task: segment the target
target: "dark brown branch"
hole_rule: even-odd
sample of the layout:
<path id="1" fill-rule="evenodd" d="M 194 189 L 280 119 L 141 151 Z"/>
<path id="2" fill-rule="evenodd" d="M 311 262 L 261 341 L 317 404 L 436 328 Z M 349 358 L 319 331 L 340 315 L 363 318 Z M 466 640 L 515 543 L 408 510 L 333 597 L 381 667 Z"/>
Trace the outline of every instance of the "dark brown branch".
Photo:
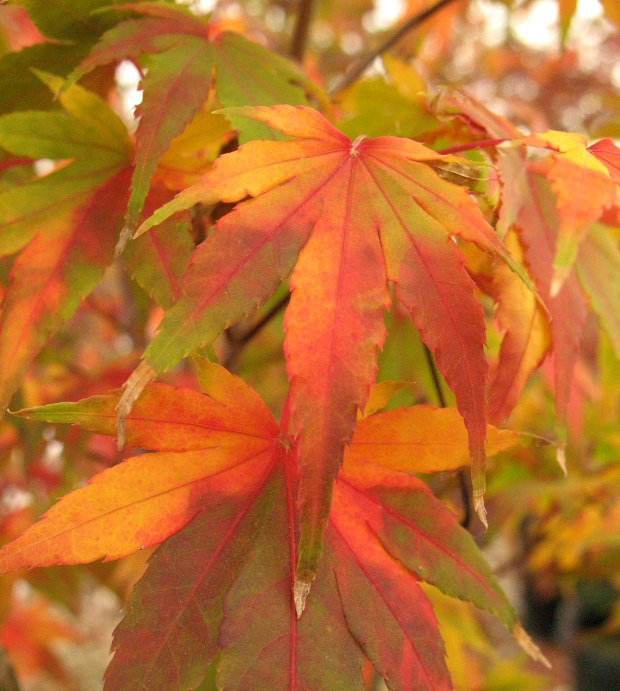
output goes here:
<path id="1" fill-rule="evenodd" d="M 462 527 L 468 528 L 472 517 L 472 508 L 470 502 L 470 494 L 467 482 L 467 477 L 465 471 L 461 468 L 458 474 L 460 489 L 464 512 L 464 516 L 461 522 Z M 441 408 L 446 408 L 446 401 L 442 390 L 438 372 L 432 353 L 428 347 L 424 344 L 424 350 L 436 393 Z"/>
<path id="2" fill-rule="evenodd" d="M 306 48 L 311 20 L 313 16 L 314 4 L 314 0 L 299 0 L 298 10 L 296 23 L 291 45 L 289 52 L 290 57 L 298 62 L 302 62 Z"/>
<path id="3" fill-rule="evenodd" d="M 229 330 L 226 332 L 229 341 L 236 346 L 243 346 L 249 341 L 270 322 L 272 318 L 280 312 L 287 305 L 290 300 L 290 294 L 288 294 L 277 303 L 254 325 L 245 333 L 237 336 Z"/>
<path id="4" fill-rule="evenodd" d="M 447 407 L 446 401 L 440 383 L 439 376 L 433 356 L 429 348 L 424 343 L 424 350 L 436 393 L 440 407 L 443 408 Z"/>
<path id="5" fill-rule="evenodd" d="M 280 300 L 255 324 L 249 330 L 244 333 L 237 335 L 233 329 L 228 329 L 225 333 L 230 347 L 228 353 L 221 364 L 228 369 L 234 366 L 235 361 L 246 344 L 270 322 L 281 310 L 287 306 L 290 299 L 290 294 L 288 294 Z"/>
<path id="6" fill-rule="evenodd" d="M 329 90 L 329 95 L 332 96 L 342 91 L 350 85 L 373 63 L 375 59 L 394 46 L 402 37 L 425 21 L 454 0 L 439 0 L 436 4 L 430 7 L 426 10 L 412 17 L 408 20 L 390 36 L 376 49 L 364 59 L 338 82 L 333 88 Z"/>

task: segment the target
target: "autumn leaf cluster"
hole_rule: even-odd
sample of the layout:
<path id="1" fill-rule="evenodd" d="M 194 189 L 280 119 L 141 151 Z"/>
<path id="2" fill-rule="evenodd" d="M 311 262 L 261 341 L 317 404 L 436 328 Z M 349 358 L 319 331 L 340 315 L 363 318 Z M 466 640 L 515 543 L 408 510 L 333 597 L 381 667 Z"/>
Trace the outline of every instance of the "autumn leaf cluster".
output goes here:
<path id="1" fill-rule="evenodd" d="M 217 689 L 363 689 L 362 667 L 368 659 L 391 689 L 449 689 L 451 681 L 437 619 L 420 581 L 495 615 L 534 658 L 543 661 L 468 531 L 418 476 L 470 467 L 474 509 L 485 526 L 486 458 L 530 442 L 532 437 L 501 428 L 520 401 L 529 378 L 546 361 L 552 363 L 557 459 L 565 471 L 568 410 L 572 378 L 589 314 L 595 314 L 620 359 L 619 151 L 610 138 L 590 144 L 582 134 L 550 130 L 526 133 L 462 91 L 445 88 L 431 95 L 412 66 L 386 55 L 384 79 L 365 79 L 327 96 L 320 76 L 252 40 L 235 24 L 164 1 L 106 6 L 96 0 L 61 0 L 62 13 L 35 2 L 23 3 L 42 40 L 0 59 L 0 79 L 15 80 L 0 117 L 0 250 L 8 271 L 0 316 L 0 404 L 27 402 L 28 373 L 113 266 L 148 295 L 162 316 L 133 370 L 103 371 L 93 387 L 83 383 L 37 400 L 16 415 L 53 424 L 68 423 L 136 450 L 136 455 L 115 460 L 85 486 L 65 496 L 31 527 L 0 551 L 1 572 L 115 559 L 157 546 L 145 574 L 135 587 L 115 636 L 106 689 L 192 689 L 214 671 Z M 241 322 L 285 306 L 282 347 L 288 386 L 272 403 L 279 420 L 251 386 L 217 363 L 214 342 Z M 441 397 L 444 382 L 455 406 L 414 405 L 383 410 L 405 385 L 376 379 L 390 314 L 405 313 L 422 342 Z M 142 74 L 138 127 L 131 134 L 109 95 L 110 66 L 133 61 Z M 201 390 L 155 382 L 192 354 Z M 405 119 L 398 137 L 380 102 L 364 98 L 364 89 L 387 89 Z M 502 340 L 491 372 L 485 350 L 489 319 L 498 324 Z M 59 404 L 64 392 L 81 401 Z"/>

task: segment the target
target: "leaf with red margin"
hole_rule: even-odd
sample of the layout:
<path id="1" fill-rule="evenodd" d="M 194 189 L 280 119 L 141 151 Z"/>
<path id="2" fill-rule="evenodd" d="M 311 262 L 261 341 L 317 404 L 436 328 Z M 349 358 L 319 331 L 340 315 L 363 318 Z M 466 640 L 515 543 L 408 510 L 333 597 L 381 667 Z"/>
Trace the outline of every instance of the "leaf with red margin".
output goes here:
<path id="1" fill-rule="evenodd" d="M 467 432 L 462 418 L 454 408 L 436 408 L 421 404 L 407 408 L 400 408 L 367 417 L 358 421 L 350 447 L 345 449 L 345 462 L 367 462 L 405 473 L 430 473 L 457 469 L 470 463 Z M 488 456 L 492 456 L 526 441 L 527 436 L 511 430 L 501 430 L 487 424 L 486 452 Z"/>
<path id="2" fill-rule="evenodd" d="M 385 550 L 419 578 L 436 586 L 448 595 L 468 600 L 480 608 L 490 611 L 511 630 L 517 624 L 517 616 L 468 532 L 459 525 L 453 513 L 437 500 L 422 481 L 410 475 L 396 472 L 367 463 L 356 461 L 344 465 L 335 485 L 333 509 L 329 519 L 338 526 L 341 512 L 345 515 L 358 514 L 357 522 L 365 524 L 383 546 Z M 360 540 L 360 550 L 367 540 Z"/>
<path id="3" fill-rule="evenodd" d="M 555 197 L 547 180 L 529 169 L 526 173 L 527 184 L 523 191 L 525 201 L 518 218 L 517 227 L 521 239 L 525 247 L 525 256 L 529 270 L 550 313 L 552 345 L 555 358 L 555 389 L 556 435 L 560 443 L 559 462 L 563 464 L 563 446 L 566 440 L 566 415 L 572 377 L 588 312 L 587 302 L 574 274 L 570 273 L 555 296 L 551 296 L 551 289 L 557 240 L 560 224 Z"/>
<path id="4" fill-rule="evenodd" d="M 180 281 L 187 268 L 194 245 L 190 232 L 190 222 L 186 215 L 179 214 L 178 217 L 172 217 L 159 227 L 154 228 L 127 246 L 123 253 L 123 263 L 136 282 L 155 300 L 156 304 L 165 309 L 169 307 L 181 296 Z M 153 187 L 146 200 L 144 210 L 147 215 L 163 204 L 170 200 L 172 195 L 160 184 Z"/>
<path id="5" fill-rule="evenodd" d="M 445 650 L 432 607 L 419 585 L 416 577 L 388 554 L 355 506 L 348 506 L 335 503 L 326 533 L 327 552 L 326 559 L 331 559 L 347 624 L 368 658 L 372 661 L 390 689 L 451 689 L 452 685 L 445 661 Z M 316 597 L 313 592 L 312 605 Z"/>
<path id="6" fill-rule="evenodd" d="M 160 690 L 195 688 L 201 681 L 206 668 L 219 652 L 217 682 L 219 688 L 249 688 L 273 691 L 295 689 L 344 690 L 362 688 L 362 657 L 344 621 L 332 573 L 323 567 L 315 598 L 302 619 L 297 621 L 292 596 L 295 562 L 295 541 L 289 520 L 290 486 L 285 462 L 274 449 L 272 456 L 255 477 L 254 487 L 229 498 L 212 497 L 205 509 L 184 530 L 166 542 L 151 559 L 148 570 L 129 600 L 127 616 L 116 630 L 113 643 L 114 657 L 107 671 L 105 688 L 117 691 L 140 689 Z"/>
<path id="7" fill-rule="evenodd" d="M 196 251 L 182 285 L 184 295 L 165 315 L 158 334 L 145 353 L 145 360 L 129 381 L 119 409 L 119 436 L 122 440 L 122 418 L 144 383 L 214 337 L 254 306 L 264 301 L 293 267 L 302 247 L 301 256 L 291 278 L 292 298 L 285 317 L 287 370 L 291 381 L 291 407 L 294 432 L 299 438 L 302 515 L 299 581 L 307 587 L 320 554 L 322 529 L 328 514 L 332 482 L 354 429 L 357 408 L 363 410 L 376 370 L 375 355 L 384 338 L 382 314 L 389 302 L 387 279 L 396 282 L 396 294 L 412 312 L 414 321 L 434 353 L 439 367 L 454 391 L 469 433 L 477 511 L 484 517 L 482 498 L 484 486 L 485 385 L 484 318 L 460 254 L 449 235 L 455 233 L 514 264 L 467 192 L 440 178 L 432 168 L 461 161 L 438 154 L 413 141 L 389 137 L 351 142 L 313 109 L 279 106 L 271 108 L 227 109 L 227 118 L 253 118 L 297 140 L 280 142 L 250 142 L 232 154 L 222 156 L 200 182 L 181 193 L 140 227 L 138 234 L 197 202 L 237 201 L 248 195 L 258 198 L 244 202 L 217 223 L 213 232 Z"/>
<path id="8" fill-rule="evenodd" d="M 89 294 L 102 277 L 104 269 L 114 258 L 114 246 L 128 197 L 127 190 L 129 175 L 126 169 L 97 189 L 86 204 L 56 225 L 55 229 L 37 234 L 16 259 L 10 274 L 10 282 L 4 297 L 0 319 L 0 410 L 4 411 L 34 357 L 50 338 L 75 312 L 81 299 Z"/>
<path id="9" fill-rule="evenodd" d="M 448 89 L 441 92 L 438 99 L 432 103 L 434 112 L 442 119 L 457 118 L 464 123 L 472 135 L 479 136 L 494 140 L 499 144 L 506 140 L 521 139 L 522 133 L 507 120 L 489 109 L 469 95 L 452 89 Z M 511 147 L 499 150 L 494 147 L 489 149 L 485 147 L 493 156 L 502 185 L 501 190 L 501 203 L 498 212 L 497 230 L 502 238 L 514 224 L 521 204 L 521 198 L 518 192 L 518 186 L 513 183 L 522 173 L 525 156 L 523 152 Z M 472 148 L 477 144 L 473 140 Z"/>
<path id="10" fill-rule="evenodd" d="M 22 112 L 9 113 L 0 117 L 0 146 L 21 157 L 26 169 L 31 170 L 28 160 L 45 158 L 60 162 L 52 172 L 44 176 L 32 176 L 23 182 L 0 192 L 0 255 L 4 256 L 19 251 L 38 233 L 65 222 L 68 215 L 87 203 L 93 191 L 129 165 L 131 146 L 126 128 L 122 121 L 100 97 L 74 84 L 59 96 L 63 110 Z M 34 70 L 39 80 L 54 92 L 64 84 L 61 78 Z"/>
<path id="11" fill-rule="evenodd" d="M 589 298 L 592 309 L 598 316 L 601 324 L 607 333 L 617 358 L 620 360 L 620 251 L 617 243 L 611 236 L 606 227 L 600 224 L 595 223 L 590 226 L 588 235 L 581 244 L 575 267 L 578 279 Z"/>
<path id="12" fill-rule="evenodd" d="M 266 105 L 281 103 L 299 104 L 307 102 L 299 83 L 309 84 L 294 64 L 237 34 L 221 32 L 216 23 L 198 17 L 182 6 L 133 3 L 121 7 L 146 16 L 125 21 L 106 32 L 87 58 L 79 65 L 70 79 L 76 80 L 99 65 L 149 54 L 148 71 L 142 81 L 143 99 L 136 112 L 140 117 L 136 138 L 136 159 L 127 219 L 128 229 L 135 229 L 158 160 L 168 147 L 174 137 L 181 133 L 203 106 L 214 83 L 217 101 L 223 106 Z M 271 138 L 269 128 L 255 123 L 242 131 L 241 141 L 266 137 Z"/>
<path id="13" fill-rule="evenodd" d="M 127 439 L 132 446 L 157 450 L 161 453 L 130 459 L 96 476 L 89 485 L 68 495 L 50 509 L 42 520 L 0 553 L 0 571 L 27 567 L 89 562 L 102 557 L 114 559 L 160 542 L 176 532 L 195 516 L 206 496 L 235 494 L 252 481 L 252 471 L 265 465 L 278 437 L 278 427 L 258 397 L 245 395 L 236 406 L 224 404 L 193 391 L 154 384 L 146 390 L 127 420 Z M 115 409 L 119 394 L 95 396 L 77 403 L 54 404 L 20 413 L 35 419 L 45 419 L 51 422 L 73 422 L 88 430 L 104 434 L 115 435 Z M 224 470 L 231 471 L 222 479 Z"/>
<path id="14" fill-rule="evenodd" d="M 48 175 L 34 178 L 8 188 L 0 194 L 0 254 L 10 254 L 22 250 L 13 265 L 0 319 L 0 409 L 2 413 L 32 360 L 46 342 L 74 313 L 81 299 L 92 290 L 113 258 L 113 248 L 128 196 L 128 169 L 131 147 L 126 128 L 122 121 L 100 97 L 74 84 L 59 97 L 64 111 L 10 113 L 0 117 L 0 144 L 14 153 L 34 159 L 47 158 L 64 161 L 64 165 Z M 37 71 L 38 78 L 52 90 L 60 88 L 63 79 Z"/>
<path id="15" fill-rule="evenodd" d="M 347 462 L 344 466 L 335 485 L 328 535 L 335 533 L 340 543 L 335 570 L 346 619 L 368 657 L 385 676 L 389 688 L 452 688 L 443 677 L 443 644 L 437 650 L 437 640 L 428 641 L 435 620 L 430 605 L 407 573 L 434 585 L 447 595 L 472 602 L 475 606 L 493 613 L 513 634 L 521 646 L 535 659 L 549 665 L 520 625 L 516 614 L 468 532 L 458 524 L 453 514 L 435 498 L 425 484 L 413 476 L 387 470 L 362 462 Z M 376 627 L 376 620 L 370 616 L 360 595 L 371 583 L 376 593 L 368 594 L 370 601 L 383 600 L 382 606 L 375 606 L 377 616 L 385 616 L 386 608 L 395 620 L 386 619 L 382 627 Z M 355 561 L 370 583 L 356 582 L 358 592 L 353 593 L 348 581 L 359 579 L 359 574 L 346 559 Z"/>
<path id="16" fill-rule="evenodd" d="M 485 435 L 486 431 L 485 390 L 488 366 L 482 347 L 485 342 L 485 326 L 482 308 L 474 294 L 474 285 L 464 269 L 464 260 L 456 246 L 445 234 L 445 227 L 452 225 L 426 215 L 432 202 L 428 193 L 433 184 L 418 173 L 418 181 L 406 175 L 403 186 L 394 179 L 393 172 L 401 172 L 380 155 L 380 164 L 369 170 L 380 196 L 374 204 L 375 222 L 380 229 L 381 241 L 385 256 L 388 278 L 393 281 L 396 298 L 409 310 L 423 340 L 434 354 L 436 363 L 456 397 L 458 407 L 469 433 L 471 465 L 475 509 L 486 525 L 483 497 L 485 486 Z M 416 195 L 416 185 L 422 187 L 421 194 Z"/>
<path id="17" fill-rule="evenodd" d="M 523 139 L 523 143 L 552 150 L 552 162 L 546 173 L 556 197 L 560 223 L 557 230 L 556 245 L 550 291 L 550 295 L 555 296 L 571 272 L 577 255 L 579 245 L 587 233 L 590 223 L 599 219 L 605 210 L 612 206 L 617 197 L 616 183 L 608 162 L 599 160 L 599 156 L 610 158 L 609 144 L 603 150 L 587 147 L 587 139 L 581 134 L 559 132 L 551 130 L 541 134 L 533 134 Z"/>
<path id="18" fill-rule="evenodd" d="M 0 552 L 2 570 L 52 563 L 87 561 L 105 555 L 110 558 L 165 539 L 129 600 L 127 614 L 114 635 L 114 657 L 106 674 L 106 688 L 119 691 L 139 689 L 162 690 L 195 688 L 217 655 L 217 686 L 272 691 L 291 689 L 321 691 L 362 689 L 362 650 L 384 676 L 390 689 L 451 689 L 438 627 L 431 607 L 415 581 L 420 578 L 497 615 L 523 644 L 528 640 L 473 540 L 422 482 L 411 476 L 348 459 L 337 481 L 325 546 L 312 594 L 302 618 L 298 619 L 293 594 L 296 575 L 299 516 L 296 506 L 297 479 L 295 449 L 255 392 L 222 368 L 198 359 L 200 381 L 208 395 L 161 385 L 148 386 L 127 419 L 128 442 L 161 451 L 127 460 L 95 477 L 90 485 L 65 497 L 45 518 Z M 113 435 L 116 394 L 23 411 L 26 416 L 51 422 L 72 422 L 87 429 Z M 362 427 L 383 416 L 379 415 L 360 421 Z"/>
<path id="19" fill-rule="evenodd" d="M 488 416 L 490 421 L 496 424 L 502 423 L 510 414 L 520 397 L 529 375 L 539 367 L 550 346 L 550 327 L 545 313 L 532 292 L 527 289 L 519 279 L 503 265 L 495 267 L 491 286 L 492 294 L 498 303 L 497 316 L 500 328 L 504 331 L 497 367 L 493 373 L 489 394 Z M 524 261 L 524 253 L 515 230 L 511 229 L 504 240 L 516 261 Z"/>

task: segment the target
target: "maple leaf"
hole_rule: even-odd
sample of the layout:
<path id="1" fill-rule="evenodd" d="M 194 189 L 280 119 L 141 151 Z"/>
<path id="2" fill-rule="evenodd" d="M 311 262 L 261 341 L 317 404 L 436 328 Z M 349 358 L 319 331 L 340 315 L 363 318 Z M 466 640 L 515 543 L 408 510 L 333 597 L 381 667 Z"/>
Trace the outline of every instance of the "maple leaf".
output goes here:
<path id="1" fill-rule="evenodd" d="M 617 358 L 620 359 L 620 251 L 617 244 L 610 235 L 605 226 L 594 222 L 590 227 L 587 235 L 580 245 L 575 267 L 577 277 L 590 300 L 591 307 L 598 316 L 602 325 L 609 337 Z"/>
<path id="2" fill-rule="evenodd" d="M 170 218 L 160 226 L 151 229 L 126 247 L 122 256 L 124 265 L 132 277 L 154 300 L 156 304 L 163 308 L 169 308 L 180 296 L 180 280 L 187 268 L 194 245 L 190 232 L 190 222 L 184 215 L 178 215 Z M 155 184 L 151 190 L 145 204 L 144 211 L 148 215 L 172 197 L 171 193 L 160 184 Z"/>
<path id="3" fill-rule="evenodd" d="M 566 416 L 573 371 L 578 355 L 582 334 L 588 312 L 588 305 L 574 273 L 570 272 L 555 295 L 550 294 L 554 273 L 555 248 L 561 222 L 558 213 L 555 197 L 547 180 L 531 170 L 525 172 L 526 183 L 523 187 L 524 203 L 517 220 L 518 231 L 525 248 L 525 256 L 530 272 L 551 315 L 551 335 L 555 360 L 555 388 L 556 436 L 559 440 L 558 461 L 566 473 L 564 450 L 566 438 Z"/>
<path id="4" fill-rule="evenodd" d="M 88 200 L 92 191 L 128 166 L 131 148 L 126 128 L 121 120 L 98 96 L 75 85 L 61 95 L 60 102 L 66 112 L 46 112 L 30 111 L 0 116 L 0 145 L 12 153 L 32 159 L 46 158 L 67 163 L 47 175 L 32 179 L 28 184 L 12 186 L 0 195 L 0 255 L 12 254 L 25 246 L 38 231 L 48 229 L 51 220 L 58 219 Z M 60 78 L 37 71 L 40 79 L 53 91 L 59 90 L 64 82 Z"/>
<path id="5" fill-rule="evenodd" d="M 407 63 L 387 53 L 381 57 L 386 76 L 376 76 L 372 78 L 358 80 L 338 97 L 338 104 L 343 113 L 337 124 L 339 129 L 352 139 L 362 133 L 368 136 L 392 135 L 413 138 L 418 138 L 424 133 L 437 127 L 437 122 L 429 113 L 426 107 L 424 93 L 427 87 L 420 75 Z M 378 102 L 383 103 L 380 110 L 375 107 Z"/>
<path id="6" fill-rule="evenodd" d="M 0 102 L 0 113 L 39 109 L 49 109 L 53 102 L 53 95 L 47 85 L 38 78 L 32 69 L 50 71 L 58 75 L 67 75 L 90 51 L 90 44 L 76 43 L 70 45 L 45 42 L 24 48 L 16 52 L 8 52 L 0 57 L 0 89 L 3 96 Z"/>
<path id="7" fill-rule="evenodd" d="M 618 203 L 618 192 L 620 151 L 609 138 L 589 146 L 585 137 L 580 134 L 551 131 L 524 136 L 509 122 L 465 94 L 450 91 L 442 94 L 433 104 L 433 111 L 444 117 L 457 117 L 464 121 L 473 134 L 484 132 L 495 140 L 484 144 L 497 146 L 505 142 L 510 145 L 496 152 L 498 171 L 503 183 L 499 213 L 498 228 L 502 237 L 516 222 L 525 197 L 519 192 L 524 179 L 525 153 L 514 150 L 525 145 L 546 149 L 551 152 L 551 162 L 545 171 L 555 194 L 560 223 L 557 234 L 554 261 L 554 274 L 551 285 L 551 295 L 555 295 L 572 269 L 581 240 L 585 237 L 589 224 L 599 219 L 605 210 Z"/>
<path id="8" fill-rule="evenodd" d="M 180 135 L 174 138 L 165 153 L 159 158 L 152 182 L 160 181 L 171 190 L 179 191 L 193 184 L 212 167 L 223 146 L 235 138 L 229 123 L 223 115 L 213 113 L 219 106 L 214 100 L 210 100 L 183 131 Z M 150 215 L 150 211 L 144 210 L 145 215 Z"/>
<path id="9" fill-rule="evenodd" d="M 131 230 L 135 227 L 159 158 L 167 149 L 174 136 L 179 135 L 203 106 L 215 81 L 215 97 L 223 106 L 270 105 L 278 103 L 300 104 L 306 101 L 300 84 L 311 86 L 294 64 L 237 34 L 221 31 L 217 24 L 196 16 L 180 5 L 164 5 L 145 2 L 121 5 L 125 9 L 147 16 L 122 22 L 104 34 L 99 42 L 77 68 L 69 81 L 75 80 L 96 67 L 117 60 L 137 58 L 146 53 L 150 55 L 147 75 L 142 79 L 143 99 L 136 112 L 140 117 L 136 138 L 136 156 L 131 195 L 127 215 L 127 225 Z M 269 136 L 269 130 L 260 124 L 241 131 L 241 140 Z"/>
<path id="10" fill-rule="evenodd" d="M 484 318 L 457 246 L 449 239 L 452 232 L 513 263 L 472 199 L 461 189 L 441 179 L 432 167 L 465 165 L 453 157 L 444 157 L 411 140 L 389 137 L 351 142 L 316 111 L 303 107 L 227 109 L 227 118 L 253 118 L 297 140 L 280 142 L 250 142 L 231 154 L 222 156 L 200 182 L 184 191 L 141 226 L 138 234 L 195 203 L 234 202 L 249 195 L 258 198 L 245 202 L 217 222 L 211 235 L 197 248 L 182 282 L 183 296 L 165 316 L 158 333 L 144 354 L 144 361 L 129 380 L 119 407 L 119 440 L 122 444 L 123 418 L 145 383 L 206 343 L 271 295 L 300 258 L 290 280 L 292 295 L 285 317 L 287 370 L 291 384 L 291 415 L 303 472 L 299 497 L 303 506 L 299 582 L 309 584 L 320 553 L 323 526 L 328 515 L 332 484 L 355 425 L 356 411 L 364 407 L 376 370 L 376 352 L 384 338 L 383 312 L 389 304 L 388 280 L 394 281 L 396 297 L 410 310 L 415 323 L 455 395 L 469 433 L 475 506 L 484 521 L 484 479 L 485 393 Z"/>
<path id="11" fill-rule="evenodd" d="M 60 100 L 65 112 L 26 112 L 0 116 L 0 144 L 13 153 L 30 159 L 43 158 L 70 161 L 66 165 L 44 177 L 35 177 L 22 184 L 10 186 L 0 194 L 0 254 L 9 254 L 24 248 L 14 262 L 0 317 L 0 408 L 4 410 L 31 361 L 52 334 L 56 332 L 75 311 L 81 299 L 92 290 L 113 258 L 114 244 L 128 197 L 130 144 L 124 124 L 99 97 L 75 85 L 61 95 Z M 40 78 L 54 91 L 64 82 L 59 78 L 39 73 Z"/>
<path id="12" fill-rule="evenodd" d="M 118 557 L 163 541 L 130 598 L 126 616 L 115 632 L 113 660 L 106 674 L 106 689 L 194 689 L 217 655 L 217 686 L 237 688 L 251 684 L 254 689 L 362 689 L 362 651 L 385 677 L 390 689 L 451 689 L 436 618 L 417 580 L 422 578 L 451 596 L 466 599 L 497 616 L 532 654 L 537 654 L 471 537 L 422 482 L 412 476 L 379 467 L 350 455 L 339 476 L 312 598 L 302 618 L 294 594 L 299 517 L 296 510 L 297 466 L 295 445 L 255 393 L 221 367 L 200 360 L 200 382 L 208 395 L 154 383 L 145 389 L 125 423 L 128 443 L 159 451 L 127 460 L 93 478 L 89 485 L 66 496 L 40 521 L 0 552 L 0 570 Z M 114 436 L 116 394 L 22 411 L 27 417 L 73 423 L 90 430 Z M 448 431 L 453 420 L 450 411 L 434 410 Z M 381 418 L 380 414 L 359 421 L 357 432 Z M 468 455 L 464 427 L 457 459 Z M 383 443 L 379 438 L 374 450 L 361 452 L 371 462 Z M 367 618 L 369 603 L 376 619 Z"/>
<path id="13" fill-rule="evenodd" d="M 580 134 L 549 131 L 542 134 L 534 134 L 524 138 L 523 143 L 552 150 L 552 162 L 546 173 L 557 199 L 557 207 L 560 219 L 557 235 L 550 296 L 556 295 L 572 269 L 580 243 L 586 235 L 590 223 L 599 219 L 605 210 L 612 206 L 618 199 L 617 172 L 613 165 L 613 157 L 618 157 L 620 152 L 609 139 L 604 145 L 588 147 L 586 138 Z"/>
<path id="14" fill-rule="evenodd" d="M 20 0 L 19 4 L 25 7 L 30 18 L 43 34 L 50 38 L 65 41 L 79 41 L 85 38 L 95 39 L 107 28 L 117 20 L 123 7 L 119 0 L 56 0 L 52 4 L 41 3 L 36 0 Z M 109 10 L 103 13 L 95 11 L 104 6 Z"/>
<path id="15" fill-rule="evenodd" d="M 0 643 L 8 655 L 20 679 L 28 679 L 44 669 L 60 682 L 67 683 L 69 679 L 66 670 L 54 650 L 54 643 L 59 640 L 81 643 L 85 637 L 80 632 L 56 614 L 47 599 L 41 596 L 34 596 L 25 602 L 12 595 L 9 613 L 0 626 Z M 3 685 L 7 682 L 3 678 Z"/>
<path id="16" fill-rule="evenodd" d="M 522 133 L 508 121 L 490 110 L 469 95 L 452 89 L 441 90 L 439 95 L 431 104 L 432 111 L 442 120 L 451 120 L 455 118 L 464 123 L 471 134 L 477 136 L 486 136 L 498 144 L 508 140 L 516 140 L 522 138 Z M 493 157 L 499 179 L 502 183 L 501 192 L 501 201 L 498 212 L 497 230 L 502 239 L 515 222 L 522 202 L 518 192 L 518 187 L 512 183 L 521 176 L 525 160 L 524 152 L 516 148 L 507 148 L 499 150 L 494 147 L 489 150 Z"/>
<path id="17" fill-rule="evenodd" d="M 496 155 L 502 186 L 499 216 L 503 233 L 515 226 L 525 249 L 525 260 L 551 318 L 551 337 L 555 364 L 556 436 L 559 440 L 558 461 L 565 470 L 566 413 L 573 371 L 588 310 L 587 302 L 573 272 L 573 264 L 579 255 L 581 243 L 587 242 L 577 272 L 604 327 L 616 342 L 618 330 L 615 308 L 618 293 L 614 271 L 617 261 L 617 247 L 601 226 L 593 223 L 611 205 L 617 205 L 620 151 L 608 138 L 588 146 L 583 135 L 550 131 L 524 137 L 507 121 L 464 94 L 449 92 L 438 99 L 435 109 L 440 115 L 458 117 L 466 123 L 472 134 L 485 134 L 496 140 L 489 142 L 496 146 L 506 142 L 509 146 L 498 151 Z M 506 333 L 500 354 L 500 364 L 494 376 L 490 394 L 490 419 L 497 422 L 506 417 L 517 398 L 526 377 L 543 359 L 546 339 L 543 314 L 503 269 L 499 267 L 494 273 L 491 294 L 499 302 L 498 317 Z M 535 168 L 518 149 L 524 144 L 551 150 L 551 159 Z M 521 249 L 512 237 L 511 249 L 518 258 Z M 592 260 L 592 267 L 586 266 L 586 256 Z M 514 292 L 523 293 L 517 300 Z"/>
<path id="18" fill-rule="evenodd" d="M 498 303 L 497 318 L 501 329 L 505 332 L 501 345 L 498 365 L 493 374 L 490 387 L 488 416 L 490 421 L 496 424 L 505 421 L 520 398 L 529 375 L 540 366 L 550 346 L 551 337 L 549 324 L 545 313 L 532 292 L 528 290 L 518 278 L 504 266 L 497 266 L 494 271 L 492 281 L 492 293 Z M 515 260 L 523 260 L 523 251 L 516 233 L 513 228 L 507 235 L 504 241 Z"/>

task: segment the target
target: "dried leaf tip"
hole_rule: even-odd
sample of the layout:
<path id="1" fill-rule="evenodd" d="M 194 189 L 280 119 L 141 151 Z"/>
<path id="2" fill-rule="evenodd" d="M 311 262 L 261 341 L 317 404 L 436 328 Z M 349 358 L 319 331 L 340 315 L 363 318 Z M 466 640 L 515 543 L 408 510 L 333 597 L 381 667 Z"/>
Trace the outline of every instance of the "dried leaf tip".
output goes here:
<path id="1" fill-rule="evenodd" d="M 300 618 L 305 608 L 306 600 L 310 590 L 311 584 L 306 581 L 295 581 L 293 589 L 294 600 L 297 618 L 298 619 Z"/>
<path id="2" fill-rule="evenodd" d="M 551 669 L 552 665 L 542 652 L 525 631 L 521 625 L 522 624 L 517 624 L 513 629 L 512 633 L 516 641 L 523 650 L 534 660 L 540 662 L 548 668 Z"/>
<path id="3" fill-rule="evenodd" d="M 567 471 L 565 451 L 565 444 L 562 443 L 557 446 L 556 451 L 556 459 L 563 472 L 566 477 L 567 475 Z"/>
<path id="4" fill-rule="evenodd" d="M 572 261 L 566 266 L 554 266 L 550 289 L 550 297 L 555 298 L 561 290 L 571 271 Z"/>
<path id="5" fill-rule="evenodd" d="M 485 527 L 485 530 L 488 529 L 488 525 L 487 516 L 484 500 L 483 491 L 479 490 L 474 490 L 473 496 L 474 508 L 476 513 L 481 521 Z"/>
<path id="6" fill-rule="evenodd" d="M 124 386 L 124 391 L 116 408 L 117 444 L 119 451 L 123 448 L 125 440 L 124 431 L 126 417 L 128 416 L 135 402 L 142 392 L 148 383 L 156 377 L 157 373 L 146 361 L 142 361 L 136 369 L 130 376 Z"/>
<path id="7" fill-rule="evenodd" d="M 133 234 L 131 229 L 127 226 L 124 226 L 120 233 L 115 249 L 115 258 L 118 258 L 123 252 L 127 244 L 127 242 L 131 239 Z"/>

